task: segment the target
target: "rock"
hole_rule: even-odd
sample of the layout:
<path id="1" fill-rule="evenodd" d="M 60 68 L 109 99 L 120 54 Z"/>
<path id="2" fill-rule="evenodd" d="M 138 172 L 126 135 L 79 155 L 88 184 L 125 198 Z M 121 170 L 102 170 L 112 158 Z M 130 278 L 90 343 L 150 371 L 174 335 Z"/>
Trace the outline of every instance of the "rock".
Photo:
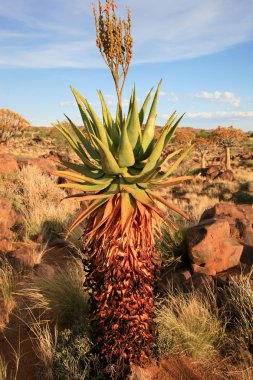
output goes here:
<path id="1" fill-rule="evenodd" d="M 250 244 L 252 238 L 253 230 L 253 209 L 252 205 L 239 205 L 224 203 L 218 203 L 213 207 L 205 211 L 200 218 L 200 222 L 207 219 L 225 219 L 229 223 L 230 229 L 230 236 L 237 239 L 241 242 L 246 244 Z"/>
<path id="2" fill-rule="evenodd" d="M 200 273 L 195 273 L 183 283 L 183 288 L 184 292 L 192 292 L 197 290 L 201 290 L 202 291 L 207 288 L 214 285 L 214 281 L 212 277 L 211 276 L 204 273 L 202 273 L 198 272 Z"/>
<path id="3" fill-rule="evenodd" d="M 171 270 L 167 271 L 161 275 L 161 279 L 158 284 L 159 288 L 160 288 L 165 291 L 172 290 L 170 289 L 177 290 L 178 290 L 182 288 L 182 286 L 185 282 L 187 280 L 191 277 L 191 272 L 187 269 L 174 269 L 176 270 Z"/>
<path id="4" fill-rule="evenodd" d="M 218 173 L 218 178 L 226 181 L 232 181 L 234 180 L 234 176 L 232 171 L 230 170 L 225 170 L 225 171 L 219 174 Z"/>
<path id="5" fill-rule="evenodd" d="M 19 242 L 17 243 L 13 243 L 12 246 L 12 250 L 9 251 L 5 253 L 5 257 L 10 263 L 13 267 L 15 269 L 19 271 L 26 270 L 31 270 L 37 264 L 40 259 L 39 254 L 39 249 L 40 245 L 31 242 L 28 244 Z"/>
<path id="6" fill-rule="evenodd" d="M 192 268 L 194 272 L 202 272 L 210 275 L 214 275 L 217 273 L 238 265 L 243 251 L 243 245 L 238 243 L 236 240 L 230 237 L 230 227 L 228 221 L 224 219 L 205 219 L 196 226 L 189 229 L 186 234 L 186 238 L 189 256 L 192 263 Z"/>
<path id="7" fill-rule="evenodd" d="M 214 179 L 219 175 L 221 168 L 220 166 L 212 166 L 207 169 L 206 174 L 207 179 L 212 180 Z"/>
<path id="8" fill-rule="evenodd" d="M 14 226 L 20 223 L 20 216 L 12 207 L 12 205 L 10 201 L 2 197 L 0 197 L 0 251 L 5 251 L 10 249 L 11 245 L 11 241 L 13 238 L 14 234 L 12 230 Z"/>
<path id="9" fill-rule="evenodd" d="M 12 155 L 4 153 L 1 153 L 0 156 L 0 175 L 4 174 L 8 174 L 13 173 L 18 170 L 18 166 L 17 161 Z"/>
<path id="10" fill-rule="evenodd" d="M 18 160 L 18 164 L 20 169 L 25 166 L 29 165 L 36 166 L 40 169 L 42 173 L 49 174 L 51 174 L 56 168 L 56 163 L 55 163 L 51 160 L 47 159 L 43 157 L 40 157 L 36 158 L 24 159 Z"/>

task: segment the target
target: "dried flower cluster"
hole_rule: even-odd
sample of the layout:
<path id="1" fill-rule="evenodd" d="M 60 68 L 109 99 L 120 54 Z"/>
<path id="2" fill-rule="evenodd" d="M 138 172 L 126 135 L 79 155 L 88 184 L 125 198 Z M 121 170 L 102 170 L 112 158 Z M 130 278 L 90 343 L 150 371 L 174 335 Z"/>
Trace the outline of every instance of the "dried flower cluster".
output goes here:
<path id="1" fill-rule="evenodd" d="M 17 132 L 23 132 L 30 124 L 29 122 L 20 115 L 8 109 L 0 109 L 0 143 L 7 143 L 10 138 L 16 135 Z"/>
<path id="2" fill-rule="evenodd" d="M 114 80 L 120 108 L 122 104 L 122 94 L 124 86 L 129 69 L 132 56 L 133 39 L 131 35 L 131 13 L 129 9 L 127 10 L 128 14 L 127 20 L 122 20 L 116 16 L 116 12 L 117 4 L 112 0 L 106 0 L 106 4 L 104 7 L 99 1 L 99 13 L 93 4 L 93 9 L 95 21 L 97 40 L 96 39 L 97 45 L 105 62 L 109 68 L 112 74 Z"/>

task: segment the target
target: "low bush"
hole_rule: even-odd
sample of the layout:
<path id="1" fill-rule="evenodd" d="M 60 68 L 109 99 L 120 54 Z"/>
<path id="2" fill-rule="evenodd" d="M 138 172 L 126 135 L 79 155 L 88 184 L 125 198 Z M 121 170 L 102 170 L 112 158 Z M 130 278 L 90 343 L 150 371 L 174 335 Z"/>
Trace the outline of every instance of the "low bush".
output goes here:
<path id="1" fill-rule="evenodd" d="M 84 380 L 88 378 L 87 376 L 90 370 L 90 353 L 91 345 L 90 341 L 88 337 L 85 333 L 86 329 L 86 326 L 79 325 L 75 325 L 73 329 L 66 329 L 59 333 L 56 347 L 53 360 L 53 371 L 55 380 Z"/>

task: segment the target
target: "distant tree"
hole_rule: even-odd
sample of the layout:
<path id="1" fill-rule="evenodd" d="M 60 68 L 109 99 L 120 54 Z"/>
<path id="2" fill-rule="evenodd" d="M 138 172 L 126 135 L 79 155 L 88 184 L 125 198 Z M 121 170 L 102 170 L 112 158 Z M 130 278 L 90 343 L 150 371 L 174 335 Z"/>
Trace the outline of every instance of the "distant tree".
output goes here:
<path id="1" fill-rule="evenodd" d="M 229 127 L 221 127 L 219 126 L 218 128 L 212 131 L 210 136 L 214 142 L 225 150 L 225 162 L 226 168 L 227 170 L 231 170 L 230 148 L 239 145 L 244 139 L 246 137 L 244 132 L 231 126 Z"/>
<path id="2" fill-rule="evenodd" d="M 196 134 L 196 138 L 205 138 L 209 137 L 210 134 L 211 133 L 205 130 L 201 130 Z"/>
<path id="3" fill-rule="evenodd" d="M 175 137 L 174 142 L 179 145 L 190 145 L 193 140 L 195 139 L 195 135 L 196 135 L 193 131 L 187 130 L 178 132 L 177 133 Z"/>
<path id="4" fill-rule="evenodd" d="M 206 137 L 197 138 L 194 144 L 196 150 L 200 153 L 201 161 L 201 168 L 205 168 L 206 166 L 206 156 L 214 146 L 214 142 L 210 139 Z"/>
<path id="5" fill-rule="evenodd" d="M 0 142 L 1 144 L 5 144 L 14 136 L 19 132 L 23 133 L 30 125 L 30 123 L 20 115 L 8 109 L 0 109 Z"/>

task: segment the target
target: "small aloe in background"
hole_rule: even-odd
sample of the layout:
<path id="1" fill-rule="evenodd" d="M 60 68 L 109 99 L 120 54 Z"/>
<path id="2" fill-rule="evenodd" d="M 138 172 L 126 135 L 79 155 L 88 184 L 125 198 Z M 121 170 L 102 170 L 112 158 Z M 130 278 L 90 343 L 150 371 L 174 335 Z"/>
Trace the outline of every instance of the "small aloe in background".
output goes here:
<path id="1" fill-rule="evenodd" d="M 72 88 L 83 121 L 84 129 L 83 133 L 69 118 L 74 134 L 71 134 L 61 123 L 56 126 L 66 139 L 79 158 L 80 163 L 60 161 L 69 170 L 54 172 L 69 181 L 58 186 L 79 190 L 81 193 L 67 197 L 73 200 L 90 202 L 87 208 L 82 211 L 69 230 L 68 235 L 84 220 L 84 248 L 87 253 L 87 272 L 86 285 L 90 290 L 91 319 L 96 327 L 96 342 L 98 350 L 106 361 L 123 364 L 133 363 L 141 364 L 154 355 L 155 343 L 154 303 L 155 299 L 154 289 L 159 273 L 161 261 L 155 246 L 154 236 L 162 221 L 175 228 L 172 214 L 176 213 L 186 218 L 186 214 L 177 207 L 159 195 L 156 191 L 179 183 L 190 178 L 186 176 L 175 178 L 169 177 L 186 156 L 191 148 L 187 147 L 185 151 L 178 149 L 166 157 L 161 158 L 162 152 L 170 142 L 182 117 L 178 119 L 174 111 L 162 130 L 158 139 L 154 139 L 158 94 L 161 85 L 160 81 L 153 98 L 149 112 L 147 112 L 148 104 L 151 99 L 151 90 L 139 111 L 137 104 L 137 97 L 135 87 L 132 93 L 127 114 L 123 117 L 120 96 L 116 118 L 112 117 L 101 91 L 98 91 L 102 109 L 103 120 L 100 119 L 86 99 Z M 101 22 L 117 24 L 114 3 L 107 0 L 105 10 L 100 3 L 100 15 L 97 21 L 97 28 L 101 28 Z M 158 205 L 164 205 L 170 210 L 167 215 Z M 112 21 L 110 17 L 110 9 L 113 9 Z M 146 120 L 144 129 L 140 128 Z"/>

